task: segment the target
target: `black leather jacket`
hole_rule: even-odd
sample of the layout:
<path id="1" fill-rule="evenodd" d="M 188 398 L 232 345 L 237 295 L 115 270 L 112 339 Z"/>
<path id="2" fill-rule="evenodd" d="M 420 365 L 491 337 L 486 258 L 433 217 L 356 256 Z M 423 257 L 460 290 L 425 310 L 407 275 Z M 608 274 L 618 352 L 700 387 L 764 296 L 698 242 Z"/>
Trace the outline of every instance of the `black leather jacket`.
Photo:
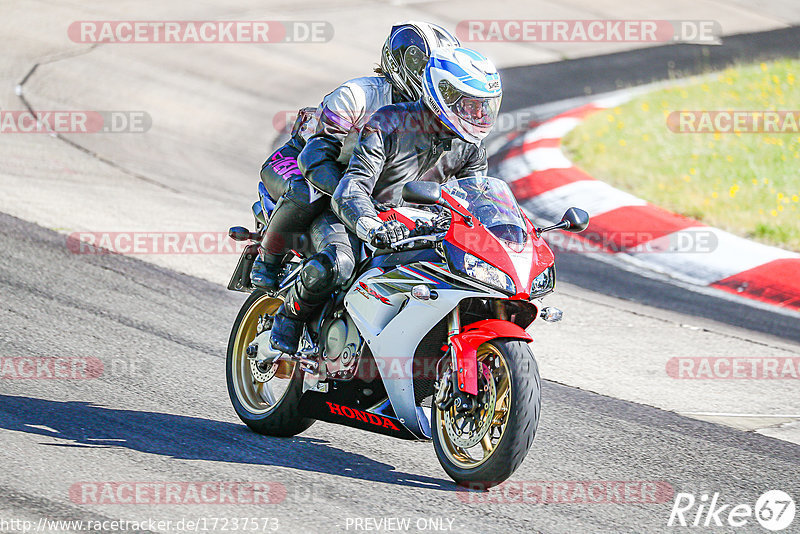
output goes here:
<path id="1" fill-rule="evenodd" d="M 307 140 L 297 160 L 300 169 L 307 181 L 320 191 L 331 196 L 346 169 L 354 148 L 357 144 L 361 131 L 373 113 L 385 105 L 403 101 L 402 97 L 394 91 L 388 79 L 382 76 L 372 76 L 349 80 L 327 95 L 314 113 L 315 126 L 311 136 Z"/>
<path id="2" fill-rule="evenodd" d="M 351 231 L 355 231 L 356 223 L 360 217 L 377 215 L 372 198 L 381 203 L 402 204 L 401 192 L 404 184 L 414 180 L 425 180 L 443 182 L 453 177 L 458 178 L 480 174 L 485 174 L 487 166 L 485 147 L 473 145 L 455 137 L 422 102 L 412 102 L 385 106 L 375 113 L 364 128 L 349 163 L 347 170 L 333 193 L 331 206 L 334 212 Z"/>

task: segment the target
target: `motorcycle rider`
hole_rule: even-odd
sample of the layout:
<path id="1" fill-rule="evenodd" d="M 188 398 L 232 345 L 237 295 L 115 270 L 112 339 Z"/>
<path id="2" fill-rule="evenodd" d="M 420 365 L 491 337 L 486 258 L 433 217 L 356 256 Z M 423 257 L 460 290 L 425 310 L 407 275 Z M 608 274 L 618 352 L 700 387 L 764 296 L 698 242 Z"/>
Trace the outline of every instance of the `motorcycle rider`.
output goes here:
<path id="1" fill-rule="evenodd" d="M 422 95 L 422 73 L 432 50 L 439 47 L 459 47 L 458 39 L 439 26 L 424 22 L 409 21 L 394 25 L 383 46 L 378 72 L 380 76 L 363 77 L 349 80 L 327 95 L 312 116 L 307 107 L 300 111 L 289 141 L 268 158 L 261 170 L 261 178 L 270 195 L 277 203 L 270 217 L 261 242 L 260 253 L 252 268 L 251 279 L 254 286 L 268 290 L 274 290 L 285 253 L 292 247 L 294 239 L 306 233 L 314 219 L 328 208 L 330 199 L 345 169 L 362 128 L 373 113 L 387 104 L 418 100 Z M 315 184 L 316 188 L 309 186 L 308 180 Z"/>
<path id="2" fill-rule="evenodd" d="M 407 237 L 410 229 L 398 221 L 383 221 L 378 217 L 374 201 L 400 204 L 403 184 L 420 179 L 439 161 L 439 181 L 486 173 L 486 152 L 482 142 L 493 126 L 499 109 L 502 93 L 499 75 L 490 61 L 477 52 L 463 48 L 440 48 L 432 52 L 424 71 L 421 101 L 388 105 L 377 111 L 363 129 L 347 170 L 333 193 L 330 209 L 312 222 L 311 233 L 316 254 L 307 261 L 276 316 L 270 339 L 273 348 L 285 353 L 296 353 L 305 320 L 339 287 L 346 283 L 354 271 L 361 240 L 374 243 L 379 240 L 387 247 Z"/>

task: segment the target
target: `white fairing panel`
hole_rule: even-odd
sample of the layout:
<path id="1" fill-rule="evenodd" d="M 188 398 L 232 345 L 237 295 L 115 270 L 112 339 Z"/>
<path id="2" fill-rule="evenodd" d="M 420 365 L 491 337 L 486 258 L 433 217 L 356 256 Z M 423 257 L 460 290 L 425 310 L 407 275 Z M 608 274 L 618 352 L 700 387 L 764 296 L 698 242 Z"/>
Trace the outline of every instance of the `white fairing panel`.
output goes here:
<path id="1" fill-rule="evenodd" d="M 436 216 L 436 214 L 430 211 L 411 207 L 407 206 L 401 206 L 395 209 L 397 212 L 413 220 L 422 219 L 430 223 Z"/>
<path id="2" fill-rule="evenodd" d="M 410 295 L 411 287 L 419 283 L 410 281 L 406 292 L 391 292 L 382 287 L 379 281 L 371 282 L 371 278 L 379 279 L 384 272 L 378 268 L 369 270 L 355 282 L 344 298 L 346 308 L 370 348 L 384 383 L 390 401 L 400 422 L 410 431 L 421 438 L 430 438 L 430 423 L 424 410 L 416 410 L 411 367 L 415 351 L 423 337 L 463 299 L 476 296 L 493 296 L 493 291 L 475 291 L 459 289 L 436 289 L 439 295 L 436 300 L 420 301 Z M 382 371 L 395 370 L 387 377 Z M 405 371 L 398 377 L 396 372 L 397 368 Z M 374 294 L 384 297 L 388 304 Z"/>

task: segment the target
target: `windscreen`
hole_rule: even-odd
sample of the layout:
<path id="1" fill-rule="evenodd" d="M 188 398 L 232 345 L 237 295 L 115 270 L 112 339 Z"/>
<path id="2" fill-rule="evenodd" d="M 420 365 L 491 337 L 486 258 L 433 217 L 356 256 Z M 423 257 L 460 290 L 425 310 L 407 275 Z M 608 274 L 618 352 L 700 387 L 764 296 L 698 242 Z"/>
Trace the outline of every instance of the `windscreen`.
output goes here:
<path id="1" fill-rule="evenodd" d="M 521 244 L 527 240 L 526 224 L 522 216 L 518 205 L 506 182 L 495 178 L 480 176 L 475 176 L 446 182 L 441 189 L 451 195 L 482 224 L 497 237 L 506 241 Z"/>

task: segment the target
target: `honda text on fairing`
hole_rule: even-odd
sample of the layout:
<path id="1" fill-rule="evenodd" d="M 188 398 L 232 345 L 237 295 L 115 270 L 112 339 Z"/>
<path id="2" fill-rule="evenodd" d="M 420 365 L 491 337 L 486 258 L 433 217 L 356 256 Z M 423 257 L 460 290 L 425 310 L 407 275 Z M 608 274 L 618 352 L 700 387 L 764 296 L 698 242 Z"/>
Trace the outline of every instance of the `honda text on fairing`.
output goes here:
<path id="1" fill-rule="evenodd" d="M 391 208 L 379 214 L 382 220 L 396 219 L 409 227 L 411 236 L 391 248 L 369 247 L 351 280 L 308 321 L 298 353 L 290 356 L 273 350 L 268 342 L 275 314 L 305 260 L 296 253 L 287 254 L 278 291 L 268 293 L 251 287 L 249 273 L 268 214 L 261 202 L 255 203 L 256 231 L 235 227 L 229 233 L 235 240 L 251 240 L 240 259 L 228 289 L 251 292 L 234 323 L 227 351 L 227 383 L 231 401 L 239 417 L 256 433 L 287 437 L 303 432 L 318 419 L 404 439 L 432 441 L 442 467 L 459 484 L 494 486 L 509 477 L 521 463 L 532 443 L 540 414 L 540 380 L 537 365 L 528 344 L 533 339 L 526 330 L 535 319 L 559 320 L 561 311 L 532 302 L 553 291 L 555 282 L 554 255 L 540 234 L 548 230 L 582 231 L 588 223 L 587 213 L 571 207 L 560 222 L 547 228 L 535 228 L 520 209 L 505 181 L 476 175 L 443 184 L 412 181 L 401 191 L 405 203 L 442 206 L 438 213 L 409 207 Z"/>

